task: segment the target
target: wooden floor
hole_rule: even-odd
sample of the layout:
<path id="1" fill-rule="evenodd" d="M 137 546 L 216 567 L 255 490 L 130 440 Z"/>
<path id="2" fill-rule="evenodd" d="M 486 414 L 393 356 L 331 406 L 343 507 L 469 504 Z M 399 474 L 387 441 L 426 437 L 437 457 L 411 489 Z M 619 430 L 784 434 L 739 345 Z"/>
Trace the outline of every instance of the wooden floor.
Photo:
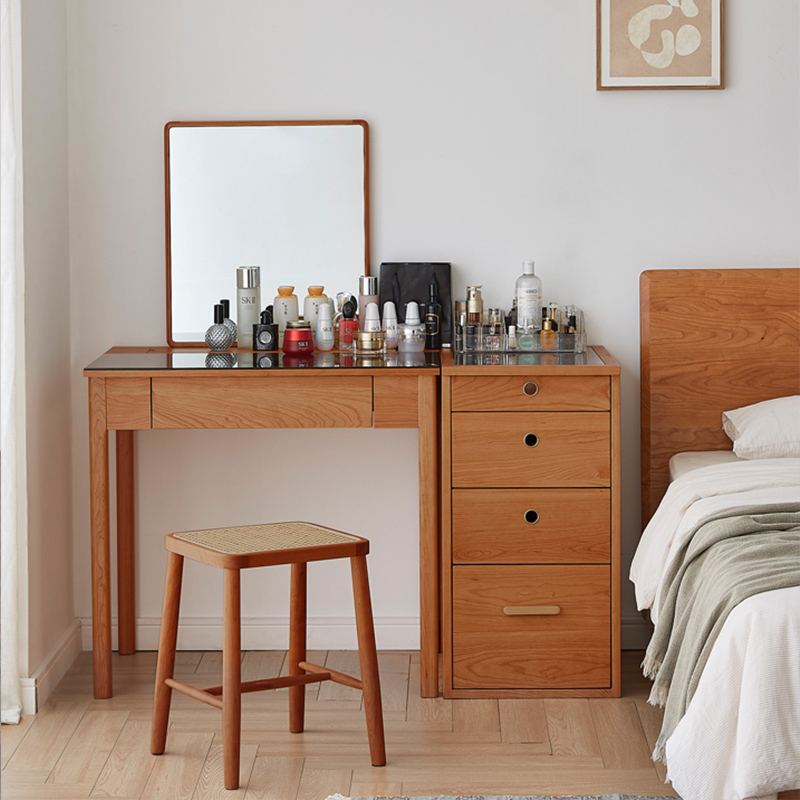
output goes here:
<path id="1" fill-rule="evenodd" d="M 622 699 L 482 700 L 420 699 L 418 652 L 380 653 L 388 766 L 371 767 L 359 691 L 329 682 L 309 685 L 305 734 L 288 733 L 287 690 L 245 695 L 243 701 L 241 788 L 233 793 L 222 788 L 221 713 L 174 692 L 166 754 L 157 757 L 148 753 L 155 652 L 114 658 L 115 697 L 103 701 L 92 698 L 91 653 L 83 653 L 40 712 L 17 726 L 2 726 L 2 798 L 9 800 L 81 800 L 98 797 L 183 799 L 318 800 L 337 792 L 344 795 L 543 794 L 624 793 L 662 795 L 675 794 L 663 782 L 663 768 L 652 763 L 650 753 L 660 725 L 660 711 L 646 704 L 648 684 L 638 670 L 642 653 L 624 652 Z M 221 653 L 181 652 L 175 677 L 203 687 L 221 683 Z M 243 658 L 243 680 L 276 676 L 286 668 L 284 652 L 247 652 Z M 350 651 L 310 652 L 308 660 L 357 675 L 357 654 Z"/>

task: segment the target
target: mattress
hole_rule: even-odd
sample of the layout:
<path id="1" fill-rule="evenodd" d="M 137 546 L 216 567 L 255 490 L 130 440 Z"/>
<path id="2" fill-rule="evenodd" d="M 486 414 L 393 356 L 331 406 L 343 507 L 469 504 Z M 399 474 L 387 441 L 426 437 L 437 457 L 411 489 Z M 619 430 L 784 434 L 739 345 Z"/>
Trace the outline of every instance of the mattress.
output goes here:
<path id="1" fill-rule="evenodd" d="M 800 586 L 754 595 L 737 606 L 726 620 L 709 658 L 687 711 L 666 744 L 667 775 L 675 790 L 686 800 L 739 800 L 743 798 L 775 798 L 778 791 L 800 788 L 800 673 L 795 666 L 800 662 Z M 712 454 L 683 454 L 694 458 L 679 459 L 679 466 L 695 465 L 672 483 L 642 537 L 631 568 L 639 608 L 649 608 L 654 619 L 658 616 L 663 575 L 681 543 L 699 521 L 727 507 L 797 501 L 800 496 L 800 458 L 753 460 L 738 459 L 729 451 L 720 451 L 712 465 L 698 466 L 698 457 Z"/>
<path id="2" fill-rule="evenodd" d="M 670 481 L 674 481 L 680 477 L 696 469 L 714 465 L 745 460 L 735 455 L 732 450 L 716 450 L 712 451 L 695 451 L 678 453 L 672 456 L 669 462 L 669 475 Z"/>

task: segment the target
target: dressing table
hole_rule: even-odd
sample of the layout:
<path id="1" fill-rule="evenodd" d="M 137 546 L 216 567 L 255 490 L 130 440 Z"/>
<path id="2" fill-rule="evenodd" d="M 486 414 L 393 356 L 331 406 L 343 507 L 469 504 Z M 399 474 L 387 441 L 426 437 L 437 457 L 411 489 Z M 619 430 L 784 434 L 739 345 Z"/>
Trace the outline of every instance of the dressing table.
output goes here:
<path id="1" fill-rule="evenodd" d="M 94 696 L 101 699 L 113 696 L 112 672 L 109 453 L 109 432 L 116 432 L 117 580 L 120 654 L 135 653 L 134 458 L 135 432 L 154 429 L 331 428 L 344 427 L 419 428 L 421 696 L 438 695 L 439 610 L 438 387 L 441 360 L 438 352 L 398 354 L 385 358 L 363 358 L 350 353 L 316 353 L 310 358 L 293 358 L 280 353 L 211 353 L 195 349 L 114 347 L 83 370 L 89 381 L 92 597 Z"/>

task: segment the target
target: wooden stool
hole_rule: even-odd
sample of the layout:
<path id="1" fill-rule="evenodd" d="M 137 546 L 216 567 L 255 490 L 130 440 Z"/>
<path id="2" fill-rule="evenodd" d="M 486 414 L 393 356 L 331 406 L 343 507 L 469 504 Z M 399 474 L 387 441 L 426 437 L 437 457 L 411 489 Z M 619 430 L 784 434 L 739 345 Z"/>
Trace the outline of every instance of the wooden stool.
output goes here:
<path id="1" fill-rule="evenodd" d="M 239 788 L 239 773 L 242 693 L 289 687 L 289 729 L 296 734 L 304 729 L 305 684 L 328 679 L 363 691 L 371 760 L 374 767 L 386 764 L 380 688 L 366 560 L 370 545 L 367 539 L 304 522 L 276 523 L 177 533 L 166 535 L 168 559 L 156 678 L 151 746 L 152 754 L 162 754 L 165 748 L 172 689 L 222 710 L 223 734 L 224 785 L 228 789 Z M 291 604 L 290 608 L 289 677 L 241 682 L 240 569 L 291 563 Z M 224 570 L 223 615 L 223 685 L 203 690 L 173 679 L 184 556 Z M 361 679 L 306 662 L 306 575 L 308 562 L 350 557 L 355 607 Z"/>

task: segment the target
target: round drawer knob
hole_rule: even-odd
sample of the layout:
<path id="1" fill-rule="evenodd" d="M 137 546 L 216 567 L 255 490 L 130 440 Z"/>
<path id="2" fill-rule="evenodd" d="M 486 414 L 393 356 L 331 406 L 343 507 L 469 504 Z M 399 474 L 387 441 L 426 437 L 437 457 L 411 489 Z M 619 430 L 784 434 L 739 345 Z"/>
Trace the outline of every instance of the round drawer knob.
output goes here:
<path id="1" fill-rule="evenodd" d="M 532 397 L 538 394 L 539 388 L 538 384 L 532 381 L 527 381 L 523 386 L 523 393 L 527 396 Z"/>
<path id="2" fill-rule="evenodd" d="M 539 437 L 533 433 L 529 433 L 524 436 L 524 442 L 527 446 L 532 448 L 537 446 L 539 443 Z"/>
<path id="3" fill-rule="evenodd" d="M 530 509 L 525 511 L 524 516 L 525 521 L 530 524 L 535 524 L 540 520 L 540 515 L 534 510 Z"/>

